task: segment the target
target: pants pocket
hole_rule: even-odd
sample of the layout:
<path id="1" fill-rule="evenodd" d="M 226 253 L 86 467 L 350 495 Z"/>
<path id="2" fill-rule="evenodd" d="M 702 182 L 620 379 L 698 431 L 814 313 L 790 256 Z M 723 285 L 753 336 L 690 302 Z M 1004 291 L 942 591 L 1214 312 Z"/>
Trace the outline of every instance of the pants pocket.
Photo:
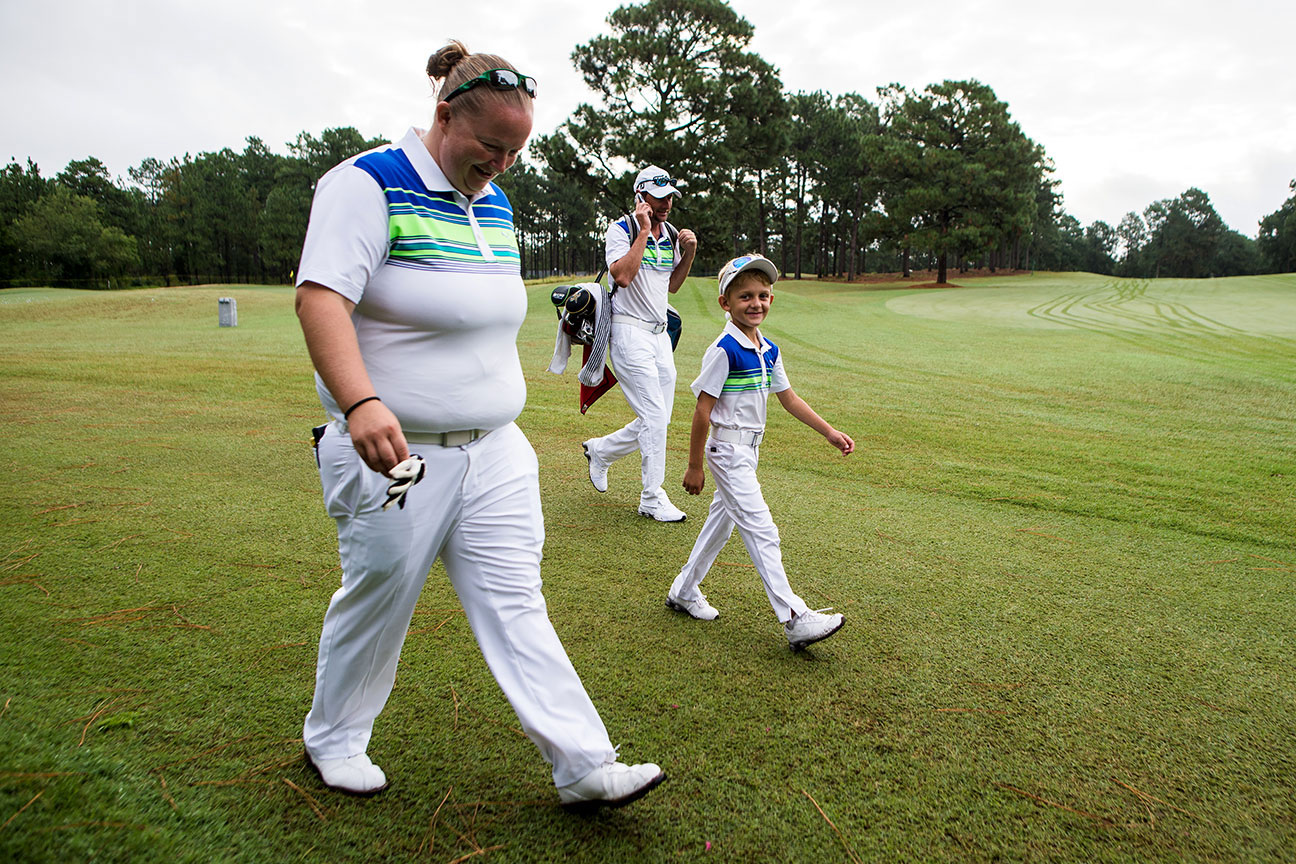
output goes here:
<path id="1" fill-rule="evenodd" d="M 319 442 L 317 453 L 320 463 L 320 474 L 326 512 L 334 519 L 353 516 L 363 508 L 366 501 L 373 494 L 373 487 L 386 479 L 368 468 L 355 450 L 348 435 L 338 432 L 331 426 Z"/>

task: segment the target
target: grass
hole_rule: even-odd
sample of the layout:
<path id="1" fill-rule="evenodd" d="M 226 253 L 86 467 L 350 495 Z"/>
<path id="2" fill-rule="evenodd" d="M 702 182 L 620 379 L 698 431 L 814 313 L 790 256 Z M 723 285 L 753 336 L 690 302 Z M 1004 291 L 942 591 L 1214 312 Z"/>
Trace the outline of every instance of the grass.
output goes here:
<path id="1" fill-rule="evenodd" d="M 845 612 L 847 628 L 810 652 L 790 653 L 739 541 L 731 541 L 705 585 L 722 618 L 706 624 L 667 612 L 661 600 L 704 519 L 709 496 L 672 495 L 690 516 L 682 527 L 636 517 L 637 465 L 618 463 L 605 496 L 588 487 L 579 442 L 630 419 L 617 391 L 579 416 L 574 376 L 545 373 L 554 333 L 547 286 L 536 286 L 519 344 L 530 393 L 521 422 L 539 453 L 547 532 L 545 583 L 551 616 L 624 758 L 661 762 L 670 780 L 638 805 L 589 819 L 561 812 L 544 766 L 489 675 L 439 567 L 428 581 L 370 752 L 394 780 L 382 797 L 362 801 L 327 792 L 300 762 L 300 721 L 310 702 L 318 625 L 338 578 L 334 536 L 320 501 L 307 430 L 321 418 L 288 289 L 222 286 L 105 293 L 23 289 L 0 292 L 0 424 L 8 444 L 0 462 L 0 856 L 23 861 L 668 861 L 708 854 L 725 861 L 1296 861 L 1296 645 L 1296 540 L 1296 276 L 1200 281 L 1115 281 L 1082 274 L 1040 274 L 939 289 L 781 282 L 766 333 L 782 345 L 795 389 L 858 444 L 848 459 L 774 406 L 760 469 L 794 587 L 812 604 Z M 685 318 L 667 484 L 678 489 L 687 450 L 688 383 L 722 322 L 709 280 L 691 280 L 674 302 Z M 217 328 L 218 296 L 237 298 L 240 326 Z"/>

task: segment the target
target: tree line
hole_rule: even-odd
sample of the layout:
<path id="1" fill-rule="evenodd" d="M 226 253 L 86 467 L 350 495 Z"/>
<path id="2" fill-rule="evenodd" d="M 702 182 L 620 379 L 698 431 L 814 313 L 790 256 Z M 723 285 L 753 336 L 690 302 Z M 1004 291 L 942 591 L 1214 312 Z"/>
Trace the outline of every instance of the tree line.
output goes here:
<path id="1" fill-rule="evenodd" d="M 1196 277 L 1296 271 L 1296 189 L 1280 210 L 1264 218 L 1256 241 L 1228 228 L 1199 188 L 1127 214 L 1114 226 L 1099 220 L 1085 228 L 1067 212 L 1045 147 L 1027 137 L 989 86 L 974 80 L 946 81 L 915 90 L 891 83 L 873 93 L 786 92 L 775 68 L 749 48 L 755 29 L 723 0 L 649 0 L 612 11 L 606 33 L 574 48 L 572 63 L 595 96 L 552 133 L 533 137 L 526 156 L 498 181 L 512 199 L 525 275 L 592 273 L 600 267 L 606 221 L 630 209 L 632 176 L 650 162 L 670 170 L 685 193 L 672 220 L 700 235 L 698 273 L 710 272 L 731 256 L 756 250 L 777 261 L 785 274 L 853 279 L 862 273 L 935 269 L 942 283 L 951 268 L 1081 270 L 1135 277 Z M 282 156 L 252 136 L 241 153 L 228 149 L 164 161 L 150 158 L 117 180 L 97 158 L 76 159 L 48 180 L 33 162 L 10 162 L 0 173 L 0 271 L 11 283 L 87 285 L 288 281 L 298 261 L 315 181 L 338 161 L 385 142 L 349 127 L 299 134 Z"/>

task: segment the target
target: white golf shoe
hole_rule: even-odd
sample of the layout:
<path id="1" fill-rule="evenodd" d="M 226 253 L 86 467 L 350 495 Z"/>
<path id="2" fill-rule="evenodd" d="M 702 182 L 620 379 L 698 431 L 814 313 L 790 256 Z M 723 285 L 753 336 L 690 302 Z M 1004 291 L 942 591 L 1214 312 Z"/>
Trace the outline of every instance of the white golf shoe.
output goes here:
<path id="1" fill-rule="evenodd" d="M 628 765 L 618 762 L 609 762 L 595 769 L 576 782 L 558 788 L 558 795 L 563 806 L 573 809 L 623 806 L 638 799 L 665 780 L 665 774 L 658 765 L 651 763 Z"/>
<path id="2" fill-rule="evenodd" d="M 693 618 L 701 620 L 714 620 L 719 617 L 719 612 L 708 601 L 705 595 L 699 592 L 697 599 L 686 600 L 669 593 L 664 604 L 672 610 L 689 614 Z"/>
<path id="3" fill-rule="evenodd" d="M 590 449 L 590 445 L 594 439 L 590 439 L 582 443 L 584 454 L 589 464 L 589 475 L 591 483 L 597 492 L 603 493 L 607 491 L 609 481 L 607 476 L 609 465 L 595 455 Z"/>
<path id="4" fill-rule="evenodd" d="M 388 782 L 384 772 L 363 753 L 346 758 L 329 760 L 316 760 L 306 751 L 306 760 L 317 773 L 324 784 L 333 789 L 349 794 L 361 796 L 373 795 L 387 788 Z"/>
<path id="5" fill-rule="evenodd" d="M 844 616 L 839 613 L 828 615 L 828 609 L 808 610 L 794 617 L 784 625 L 784 632 L 793 650 L 800 650 L 808 645 L 826 638 L 838 631 L 844 625 Z"/>
<path id="6" fill-rule="evenodd" d="M 639 515 L 653 519 L 659 522 L 669 523 L 682 522 L 686 520 L 686 514 L 670 502 L 662 493 L 655 502 L 650 504 L 641 501 L 638 511 Z"/>

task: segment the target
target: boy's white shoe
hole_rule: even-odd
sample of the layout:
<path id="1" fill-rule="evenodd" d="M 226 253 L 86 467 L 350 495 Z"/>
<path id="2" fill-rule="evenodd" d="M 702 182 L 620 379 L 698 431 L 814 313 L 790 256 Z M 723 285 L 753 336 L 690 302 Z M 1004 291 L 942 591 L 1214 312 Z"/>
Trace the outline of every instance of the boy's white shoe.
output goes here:
<path id="1" fill-rule="evenodd" d="M 363 796 L 373 795 L 387 788 L 388 782 L 383 771 L 369 760 L 367 755 L 363 753 L 347 758 L 328 760 L 316 760 L 306 751 L 306 760 L 317 773 L 324 784 L 333 789 L 349 794 Z"/>
<path id="2" fill-rule="evenodd" d="M 619 807 L 637 800 L 665 780 L 665 774 L 658 765 L 651 763 L 628 765 L 618 762 L 609 762 L 595 769 L 576 782 L 558 788 L 558 795 L 563 806 L 571 808 Z"/>
<path id="3" fill-rule="evenodd" d="M 819 610 L 808 610 L 794 617 L 784 625 L 784 632 L 792 648 L 798 650 L 832 635 L 844 625 L 844 616 L 840 613 L 828 615 L 828 608 Z"/>
<path id="4" fill-rule="evenodd" d="M 582 443 L 582 447 L 589 466 L 589 478 L 596 491 L 603 493 L 607 491 L 608 485 L 607 473 L 609 465 L 595 455 L 590 448 L 590 444 L 595 439 L 590 439 Z"/>
<path id="5" fill-rule="evenodd" d="M 667 607 L 675 611 L 684 612 L 699 620 L 714 620 L 720 616 L 718 612 L 708 601 L 705 595 L 699 593 L 696 600 L 685 600 L 669 593 L 665 602 Z"/>

